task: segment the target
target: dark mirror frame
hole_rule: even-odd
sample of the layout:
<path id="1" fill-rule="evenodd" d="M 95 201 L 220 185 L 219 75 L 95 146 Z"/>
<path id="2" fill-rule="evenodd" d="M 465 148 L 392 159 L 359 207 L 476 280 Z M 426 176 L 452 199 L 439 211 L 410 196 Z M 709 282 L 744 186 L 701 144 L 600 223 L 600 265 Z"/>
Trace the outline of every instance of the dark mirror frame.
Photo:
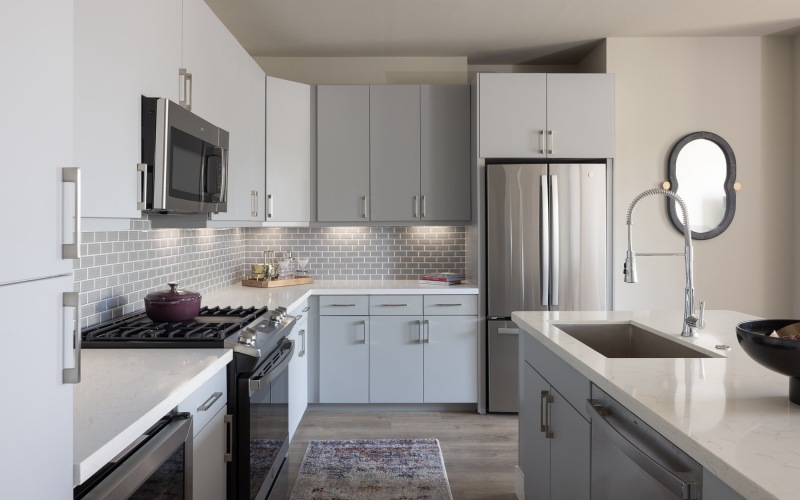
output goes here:
<path id="1" fill-rule="evenodd" d="M 727 166 L 726 178 L 724 184 L 724 191 L 726 196 L 725 211 L 722 221 L 714 228 L 708 231 L 700 233 L 691 230 L 692 239 L 703 240 L 714 238 L 726 230 L 734 218 L 736 206 L 734 184 L 736 176 L 736 160 L 732 148 L 722 137 L 710 132 L 701 131 L 689 134 L 681 138 L 672 149 L 669 157 L 668 170 L 668 179 L 670 183 L 670 190 L 676 194 L 678 190 L 678 182 L 676 169 L 678 156 L 681 151 L 689 142 L 699 139 L 706 139 L 720 147 L 724 154 Z M 682 234 L 684 230 L 683 223 L 677 211 L 677 205 L 673 200 L 668 198 L 667 205 L 669 216 L 674 227 Z"/>

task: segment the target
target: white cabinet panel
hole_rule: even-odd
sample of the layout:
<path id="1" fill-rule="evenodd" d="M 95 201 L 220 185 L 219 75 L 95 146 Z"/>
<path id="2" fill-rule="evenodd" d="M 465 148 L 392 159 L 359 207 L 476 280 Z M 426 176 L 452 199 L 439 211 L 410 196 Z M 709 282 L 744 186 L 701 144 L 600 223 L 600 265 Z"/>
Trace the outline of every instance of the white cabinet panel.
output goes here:
<path id="1" fill-rule="evenodd" d="M 320 403 L 369 403 L 369 346 L 370 318 L 366 316 L 321 316 L 320 321 L 319 343 L 320 347 Z"/>
<path id="2" fill-rule="evenodd" d="M 61 244 L 73 242 L 74 214 L 74 185 L 63 187 L 61 168 L 80 165 L 73 164 L 73 81 L 73 5 L 71 1 L 52 0 L 45 2 L 6 3 L 3 9 L 4 28 L 0 37 L 0 63 L 4 75 L 3 82 L 3 109 L 0 115 L 0 126 L 4 147 L 3 170 L 10 175 L 4 182 L 4 205 L 18 212 L 5 215 L 3 223 L 3 241 L 0 245 L 0 283 L 72 272 L 72 262 L 62 259 Z M 62 222 L 62 213 L 68 219 Z"/>
<path id="3" fill-rule="evenodd" d="M 423 401 L 423 369 L 422 316 L 371 316 L 370 321 L 371 332 L 369 346 L 370 375 L 369 380 L 369 403 L 419 403 Z"/>
<path id="4" fill-rule="evenodd" d="M 288 367 L 289 401 L 288 414 L 289 420 L 289 440 L 293 437 L 306 410 L 308 402 L 308 323 L 308 307 L 304 306 L 306 310 L 299 313 L 293 312 L 291 313 L 299 318 L 288 339 L 295 341 L 294 356 Z"/>
<path id="5" fill-rule="evenodd" d="M 615 133 L 614 76 L 610 74 L 547 74 L 547 116 L 548 138 L 548 158 L 613 158 L 615 149 Z"/>
<path id="6" fill-rule="evenodd" d="M 468 403 L 477 402 L 478 370 L 478 325 L 476 316 L 426 316 L 426 340 L 424 346 L 424 402 L 449 403 Z"/>
<path id="7" fill-rule="evenodd" d="M 0 342 L 6 346 L 24 347 L 26 353 L 35 353 L 36 367 L 32 368 L 31 357 L 16 349 L 6 355 L 0 365 L 0 380 L 3 380 L 3 398 L 7 403 L 0 419 L 0 441 L 4 450 L 0 478 L 4 499 L 61 499 L 72 498 L 73 476 L 73 387 L 62 383 L 65 343 L 71 345 L 72 311 L 63 309 L 63 292 L 72 290 L 72 275 L 64 277 L 0 286 L 0 301 L 5 311 L 16 312 L 6 316 L 0 329 Z M 70 14 L 56 5 L 52 9 L 65 15 Z M 39 21 L 40 9 L 34 9 Z"/>
<path id="8" fill-rule="evenodd" d="M 132 32 L 140 52 L 141 95 L 149 97 L 163 97 L 178 103 L 181 94 L 179 72 L 182 62 L 182 32 L 183 0 L 138 0 L 134 3 L 137 10 L 137 21 L 133 24 L 128 19 L 128 33 Z M 104 79 L 103 84 L 114 86 Z M 102 3 L 110 3 L 106 0 Z"/>
<path id="9" fill-rule="evenodd" d="M 224 456 L 227 451 L 227 439 L 226 424 L 224 420 L 227 410 L 227 405 L 224 405 L 202 429 L 194 436 L 193 449 L 193 498 L 197 500 L 217 500 L 226 498 L 227 463 L 225 461 Z"/>
<path id="10" fill-rule="evenodd" d="M 484 158 L 545 158 L 544 141 L 547 127 L 546 74 L 518 74 L 479 74 L 479 124 L 480 156 Z"/>
<path id="11" fill-rule="evenodd" d="M 255 61 L 251 59 L 250 63 L 252 75 L 252 98 L 250 104 L 252 149 L 251 188 L 254 192 L 253 209 L 250 219 L 260 221 L 266 219 L 266 134 L 265 108 L 266 104 L 266 77 L 264 72 Z"/>
<path id="12" fill-rule="evenodd" d="M 311 129 L 311 86 L 277 78 L 266 77 L 266 120 L 267 222 L 309 223 L 310 219 Z"/>

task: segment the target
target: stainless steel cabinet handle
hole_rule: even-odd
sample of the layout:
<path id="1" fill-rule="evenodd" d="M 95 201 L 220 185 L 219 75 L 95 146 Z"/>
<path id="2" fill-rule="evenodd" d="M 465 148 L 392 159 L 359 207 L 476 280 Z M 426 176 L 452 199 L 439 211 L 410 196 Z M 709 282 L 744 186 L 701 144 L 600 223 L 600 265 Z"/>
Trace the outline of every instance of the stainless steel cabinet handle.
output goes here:
<path id="1" fill-rule="evenodd" d="M 207 411 L 211 408 L 222 395 L 222 392 L 214 392 L 202 405 L 198 407 L 196 411 L 200 412 Z"/>
<path id="2" fill-rule="evenodd" d="M 408 305 L 407 303 L 401 304 L 383 303 L 385 304 L 380 304 L 381 307 L 407 307 Z"/>
<path id="3" fill-rule="evenodd" d="M 362 204 L 363 202 L 362 209 L 362 218 L 368 218 L 368 197 L 363 195 L 362 200 Z"/>
<path id="4" fill-rule="evenodd" d="M 430 344 L 430 325 L 429 320 L 426 319 L 422 321 L 425 328 L 425 336 L 424 343 Z"/>
<path id="5" fill-rule="evenodd" d="M 269 218 L 273 216 L 273 195 L 269 194 L 267 194 L 268 207 L 267 210 L 267 217 Z"/>
<path id="6" fill-rule="evenodd" d="M 424 218 L 426 217 L 426 195 L 422 195 L 421 198 L 421 217 Z"/>
<path id="7" fill-rule="evenodd" d="M 539 140 L 539 147 L 538 151 L 541 155 L 545 153 L 545 132 L 544 130 L 540 130 L 538 134 Z"/>
<path id="8" fill-rule="evenodd" d="M 357 305 L 355 304 L 331 304 L 328 306 L 333 307 L 354 307 Z"/>
<path id="9" fill-rule="evenodd" d="M 518 335 L 519 333 L 519 328 L 504 328 L 500 327 L 502 328 L 498 328 L 497 332 L 498 334 L 507 335 Z"/>
<path id="10" fill-rule="evenodd" d="M 684 481 L 664 465 L 658 462 L 651 456 L 642 450 L 643 446 L 638 446 L 616 428 L 607 418 L 609 414 L 606 408 L 601 404 L 592 400 L 587 400 L 586 407 L 591 416 L 593 430 L 595 425 L 610 438 L 616 447 L 641 469 L 679 497 L 685 500 L 690 500 L 698 498 L 697 484 L 689 483 Z"/>
<path id="11" fill-rule="evenodd" d="M 233 432 L 233 415 L 227 414 L 223 416 L 226 427 L 227 433 L 227 443 L 226 452 L 224 455 L 224 462 L 232 462 Z"/>
<path id="12" fill-rule="evenodd" d="M 366 344 L 367 342 L 367 329 L 366 320 L 362 321 L 361 321 L 357 324 L 360 324 L 363 328 L 363 340 L 357 342 L 357 343 Z"/>
<path id="13" fill-rule="evenodd" d="M 418 218 L 419 206 L 418 196 L 414 194 L 413 199 L 412 207 L 413 209 L 413 218 Z"/>
<path id="14" fill-rule="evenodd" d="M 306 353 L 306 330 L 300 330 L 298 334 L 298 336 L 302 339 L 301 348 L 300 353 L 299 351 L 298 357 L 303 357 Z"/>
<path id="15" fill-rule="evenodd" d="M 548 130 L 548 133 L 547 131 L 549 145 L 548 150 L 548 154 L 552 155 L 553 153 L 554 155 L 554 133 L 552 130 Z"/>
<path id="16" fill-rule="evenodd" d="M 147 164 L 139 163 L 137 166 L 137 171 L 140 173 L 137 176 L 139 184 L 137 188 L 137 193 L 139 196 L 140 201 L 137 201 L 137 210 L 147 210 L 147 200 L 148 196 L 147 187 Z"/>
<path id="17" fill-rule="evenodd" d="M 80 307 L 79 292 L 63 292 L 63 307 L 75 308 L 75 323 L 73 339 L 73 352 L 74 368 L 64 368 L 62 373 L 63 383 L 68 384 L 76 384 L 80 383 L 81 377 L 81 330 Z M 68 344 L 65 344 L 65 349 L 68 348 Z"/>
<path id="18" fill-rule="evenodd" d="M 62 183 L 75 183 L 75 204 L 74 208 L 75 216 L 75 226 L 73 243 L 69 244 L 62 244 L 62 259 L 79 259 L 81 255 L 81 194 L 82 186 L 80 169 L 75 167 L 66 167 L 62 169 Z"/>
<path id="19" fill-rule="evenodd" d="M 552 230 L 551 243 L 552 247 L 551 254 L 551 263 L 552 267 L 551 276 L 551 296 L 550 305 L 554 306 L 558 306 L 559 286 L 559 265 L 560 243 L 559 202 L 558 179 L 556 175 L 551 175 L 550 178 L 551 205 L 552 209 L 551 218 L 551 226 Z"/>
<path id="20" fill-rule="evenodd" d="M 436 303 L 438 304 L 433 304 L 433 306 L 440 307 L 459 307 L 464 305 L 460 303 Z"/>
<path id="21" fill-rule="evenodd" d="M 302 310 L 302 312 L 306 312 L 310 310 L 310 308 L 311 307 L 307 306 Z"/>
<path id="22" fill-rule="evenodd" d="M 549 305 L 550 265 L 550 234 L 549 195 L 547 175 L 540 175 L 540 226 L 541 230 L 540 247 L 540 254 L 542 274 L 541 279 L 541 305 L 545 306 Z"/>
<path id="23" fill-rule="evenodd" d="M 549 425 L 550 405 L 553 401 L 553 396 L 549 394 L 549 391 L 541 391 L 540 421 L 541 431 L 545 433 L 545 437 L 549 439 L 553 437 L 553 432 L 550 430 Z"/>
<path id="24" fill-rule="evenodd" d="M 423 336 L 423 321 L 421 320 L 417 320 L 418 326 L 418 343 L 420 343 L 420 344 L 424 343 Z"/>
<path id="25" fill-rule="evenodd" d="M 179 105 L 180 105 L 191 111 L 192 103 L 192 74 L 188 72 L 185 68 L 179 68 L 179 77 L 183 77 L 183 99 L 179 100 Z"/>

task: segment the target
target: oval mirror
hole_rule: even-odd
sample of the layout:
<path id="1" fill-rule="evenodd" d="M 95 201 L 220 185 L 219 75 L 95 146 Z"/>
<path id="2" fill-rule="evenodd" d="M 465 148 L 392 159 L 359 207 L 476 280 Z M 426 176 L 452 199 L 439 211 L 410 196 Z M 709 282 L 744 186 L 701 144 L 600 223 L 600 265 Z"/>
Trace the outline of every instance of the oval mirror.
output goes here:
<path id="1" fill-rule="evenodd" d="M 686 204 L 689 214 L 692 239 L 710 239 L 720 234 L 731 224 L 735 211 L 735 191 L 733 187 L 736 174 L 736 163 L 734 154 L 729 144 L 719 136 L 710 132 L 696 132 L 687 135 L 679 140 L 670 153 L 668 174 L 671 190 L 680 196 Z M 668 208 L 670 219 L 677 230 L 683 233 L 683 218 L 674 200 L 668 199 Z"/>

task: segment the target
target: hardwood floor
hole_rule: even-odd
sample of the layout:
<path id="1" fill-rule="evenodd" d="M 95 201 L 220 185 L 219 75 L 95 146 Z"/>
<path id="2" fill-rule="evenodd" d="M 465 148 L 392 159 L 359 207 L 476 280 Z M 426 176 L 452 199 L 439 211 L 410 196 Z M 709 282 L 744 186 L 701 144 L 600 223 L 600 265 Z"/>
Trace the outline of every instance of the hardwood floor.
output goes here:
<path id="1" fill-rule="evenodd" d="M 367 411 L 344 411 L 334 412 L 323 409 L 309 408 L 300 424 L 292 442 L 289 454 L 289 489 L 293 485 L 308 442 L 319 439 L 418 438 L 439 438 L 447 473 L 454 499 L 482 499 L 515 500 L 514 487 L 514 471 L 517 460 L 518 439 L 517 416 L 499 414 L 481 415 L 474 412 L 419 412 L 405 411 L 389 412 Z"/>

